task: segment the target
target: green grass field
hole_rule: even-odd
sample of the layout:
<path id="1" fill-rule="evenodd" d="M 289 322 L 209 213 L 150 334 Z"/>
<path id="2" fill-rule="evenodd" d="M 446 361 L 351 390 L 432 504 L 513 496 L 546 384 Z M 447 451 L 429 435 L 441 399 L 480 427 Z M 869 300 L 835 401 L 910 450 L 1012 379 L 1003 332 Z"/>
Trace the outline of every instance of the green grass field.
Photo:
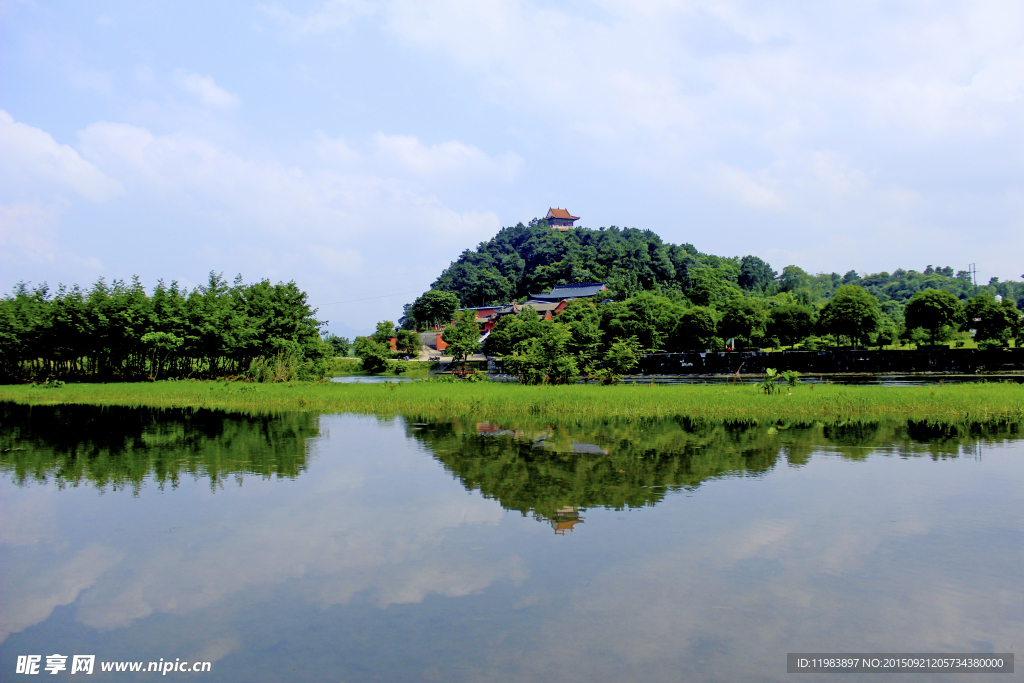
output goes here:
<path id="1" fill-rule="evenodd" d="M 682 416 L 717 421 L 874 421 L 891 419 L 954 422 L 1024 418 L 1024 383 L 983 383 L 890 388 L 871 386 L 802 385 L 773 396 L 762 394 L 755 385 L 673 386 L 624 385 L 612 386 L 529 386 L 489 383 L 430 383 L 348 384 L 328 383 L 257 384 L 229 382 L 172 381 L 150 383 L 70 384 L 54 389 L 11 384 L 0 387 L 0 400 L 32 404 L 79 404 L 166 407 L 200 407 L 249 412 L 294 410 L 324 412 L 348 412 L 388 416 L 400 414 L 439 418 L 459 416 L 500 417 L 532 416 L 557 421 L 579 419 L 623 419 Z"/>
<path id="2" fill-rule="evenodd" d="M 379 374 L 383 376 L 400 376 L 426 378 L 429 374 L 434 363 L 425 361 L 407 361 L 395 359 L 388 361 L 388 371 Z M 363 369 L 362 359 L 357 358 L 335 357 L 328 364 L 328 376 L 340 376 L 367 375 L 371 374 Z"/>

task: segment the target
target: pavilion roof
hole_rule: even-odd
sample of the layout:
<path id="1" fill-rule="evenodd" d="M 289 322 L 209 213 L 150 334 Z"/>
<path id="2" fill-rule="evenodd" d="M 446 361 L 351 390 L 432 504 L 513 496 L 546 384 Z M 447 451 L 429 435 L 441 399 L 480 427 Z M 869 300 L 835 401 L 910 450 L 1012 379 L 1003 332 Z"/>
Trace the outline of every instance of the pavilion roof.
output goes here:
<path id="1" fill-rule="evenodd" d="M 580 217 L 571 215 L 566 209 L 556 208 L 550 208 L 546 218 L 556 218 L 563 219 L 578 220 Z"/>

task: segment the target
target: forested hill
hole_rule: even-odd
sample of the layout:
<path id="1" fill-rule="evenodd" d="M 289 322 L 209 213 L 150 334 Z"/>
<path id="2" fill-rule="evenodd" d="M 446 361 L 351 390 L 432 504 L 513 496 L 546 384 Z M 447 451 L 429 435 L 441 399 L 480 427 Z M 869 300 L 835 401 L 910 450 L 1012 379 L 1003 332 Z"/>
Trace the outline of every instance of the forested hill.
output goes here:
<path id="1" fill-rule="evenodd" d="M 550 229 L 546 221 L 535 219 L 528 224 L 505 228 L 488 241 L 462 253 L 434 282 L 431 289 L 455 293 L 463 307 L 510 302 L 559 285 L 580 282 L 605 282 L 611 298 L 624 299 L 641 290 L 678 291 L 697 305 L 707 305 L 741 289 L 745 294 L 791 292 L 801 304 L 820 303 L 829 298 L 840 285 L 857 284 L 871 292 L 883 303 L 905 304 L 915 292 L 925 289 L 945 289 L 964 299 L 984 289 L 1024 303 L 1024 284 L 991 280 L 988 286 L 975 288 L 967 272 L 929 266 L 922 272 L 901 269 L 862 276 L 855 272 L 810 275 L 795 264 L 784 267 L 780 275 L 757 256 L 723 257 L 702 253 L 690 244 L 677 245 L 665 242 L 652 231 L 613 227 L 599 229 L 573 228 L 564 232 Z"/>

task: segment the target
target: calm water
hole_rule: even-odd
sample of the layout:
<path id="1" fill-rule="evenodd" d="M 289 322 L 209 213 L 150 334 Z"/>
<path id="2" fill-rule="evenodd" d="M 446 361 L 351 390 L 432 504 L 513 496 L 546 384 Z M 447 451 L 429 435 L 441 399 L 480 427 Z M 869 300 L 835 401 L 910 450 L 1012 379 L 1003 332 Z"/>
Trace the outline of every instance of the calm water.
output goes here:
<path id="1" fill-rule="evenodd" d="M 918 386 L 944 384 L 1003 382 L 1024 384 L 1024 373 L 958 375 L 937 373 L 902 375 L 896 374 L 874 375 L 802 375 L 799 380 L 804 384 L 817 384 L 868 385 L 892 387 Z M 664 376 L 625 376 L 622 381 L 628 384 L 654 384 L 677 385 L 712 384 L 761 384 L 762 376 L 745 376 L 738 380 L 729 375 L 666 375 Z M 491 381 L 518 383 L 518 377 L 506 375 L 490 376 Z M 335 378 L 331 381 L 363 381 L 347 378 Z M 375 378 L 378 383 L 384 378 Z"/>
<path id="2" fill-rule="evenodd" d="M 822 384 L 827 383 L 847 385 L 867 385 L 895 387 L 933 385 L 941 383 L 948 384 L 999 382 L 1024 383 L 1024 374 L 1017 373 L 995 374 L 936 374 L 896 374 L 874 375 L 859 374 L 841 375 L 801 375 L 800 382 L 806 384 Z M 717 384 L 732 383 L 734 379 L 728 376 L 719 375 L 715 376 L 686 376 L 630 377 L 623 380 L 627 383 L 684 384 Z M 756 384 L 761 383 L 761 378 L 742 378 L 739 383 Z"/>
<path id="3" fill-rule="evenodd" d="M 338 383 L 377 383 L 400 382 L 410 382 L 414 379 L 407 377 L 399 376 L 363 375 L 351 375 L 347 376 L 332 377 L 330 381 Z"/>
<path id="4" fill-rule="evenodd" d="M 437 423 L 343 415 L 252 417 L 205 412 L 0 405 L 0 605 L 0 680 L 13 680 L 18 654 L 96 654 L 99 661 L 207 660 L 211 674 L 167 673 L 167 679 L 237 681 L 786 681 L 786 652 L 1020 652 L 1024 634 L 1024 447 L 1019 425 L 978 425 L 966 430 L 920 424 L 780 428 L 693 424 L 675 421 L 551 426 L 543 422 L 497 423 L 468 419 Z M 926 680 L 1024 680 L 1019 663 L 1016 674 L 929 676 Z M 100 673 L 89 680 L 152 679 L 154 674 Z M 853 680 L 850 676 L 807 675 L 799 680 Z M 856 680 L 892 680 L 891 675 L 857 675 Z"/>

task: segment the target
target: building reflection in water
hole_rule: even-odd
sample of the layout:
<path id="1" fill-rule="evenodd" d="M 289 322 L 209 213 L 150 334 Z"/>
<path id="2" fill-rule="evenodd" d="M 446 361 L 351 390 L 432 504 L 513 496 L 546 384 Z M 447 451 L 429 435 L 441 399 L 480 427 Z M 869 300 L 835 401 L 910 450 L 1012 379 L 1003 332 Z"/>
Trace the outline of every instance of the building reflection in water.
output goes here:
<path id="1" fill-rule="evenodd" d="M 576 524 L 583 524 L 585 517 L 580 513 L 580 509 L 574 506 L 566 506 L 556 511 L 554 515 L 548 520 L 554 530 L 555 535 L 566 535 L 567 532 L 571 532 Z M 538 520 L 545 518 L 538 516 Z"/>
<path id="2" fill-rule="evenodd" d="M 425 445 L 431 453 L 468 491 L 478 491 L 486 498 L 498 501 L 503 508 L 551 525 L 556 535 L 567 536 L 590 510 L 624 510 L 654 506 L 675 492 L 692 491 L 711 479 L 762 477 L 778 467 L 802 468 L 816 451 L 859 462 L 874 452 L 902 457 L 954 458 L 977 451 L 977 444 L 1017 438 L 1020 427 L 1013 423 L 934 424 L 921 421 L 900 423 L 854 422 L 799 424 L 720 423 L 673 418 L 646 420 L 557 421 L 549 419 L 482 420 L 473 418 L 411 423 L 408 435 Z"/>

